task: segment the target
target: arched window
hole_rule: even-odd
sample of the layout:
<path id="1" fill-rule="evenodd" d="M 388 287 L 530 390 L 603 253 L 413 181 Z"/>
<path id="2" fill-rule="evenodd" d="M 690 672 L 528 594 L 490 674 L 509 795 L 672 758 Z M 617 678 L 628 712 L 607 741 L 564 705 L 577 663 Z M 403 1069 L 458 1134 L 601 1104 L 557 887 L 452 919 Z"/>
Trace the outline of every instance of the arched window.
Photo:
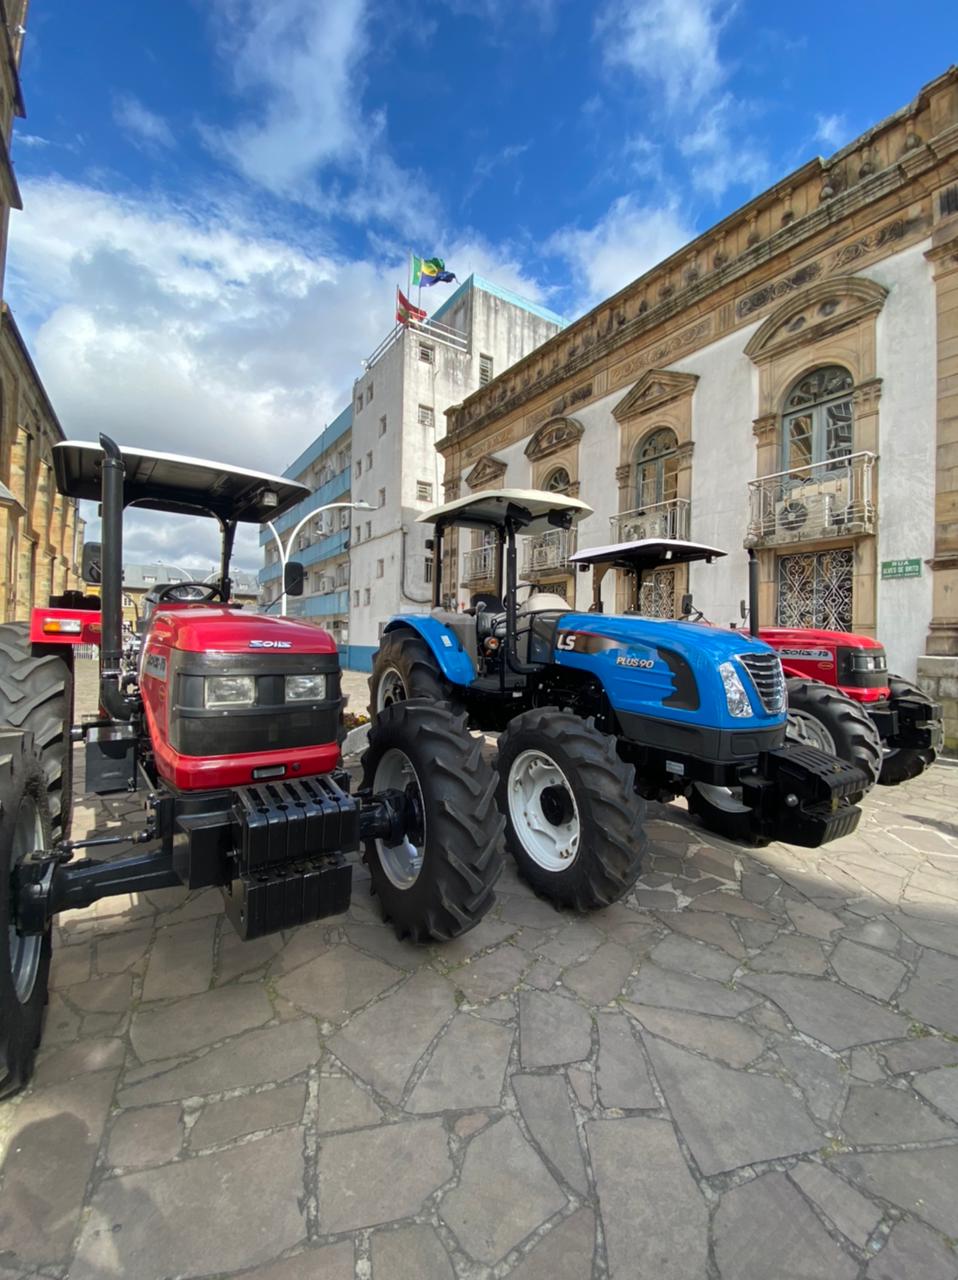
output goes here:
<path id="1" fill-rule="evenodd" d="M 782 471 L 790 471 L 820 463 L 842 468 L 853 450 L 853 407 L 852 402 L 853 380 L 851 374 L 841 366 L 825 366 L 804 375 L 792 388 L 785 398 L 782 427 Z"/>
<path id="2" fill-rule="evenodd" d="M 557 467 L 550 472 L 544 482 L 543 487 L 545 491 L 552 492 L 565 493 L 568 489 L 571 483 L 571 478 L 568 470 L 564 467 Z"/>
<path id="3" fill-rule="evenodd" d="M 660 503 L 674 501 L 677 496 L 677 478 L 678 472 L 677 439 L 675 434 L 670 428 L 658 428 L 642 439 L 635 450 L 636 508 L 643 510 Z"/>

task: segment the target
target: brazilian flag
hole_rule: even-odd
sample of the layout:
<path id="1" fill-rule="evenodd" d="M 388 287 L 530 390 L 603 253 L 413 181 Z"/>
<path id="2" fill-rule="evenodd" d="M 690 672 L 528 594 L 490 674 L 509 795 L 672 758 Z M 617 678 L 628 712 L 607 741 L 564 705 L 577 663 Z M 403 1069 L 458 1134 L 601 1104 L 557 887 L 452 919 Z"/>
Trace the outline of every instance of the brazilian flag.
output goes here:
<path id="1" fill-rule="evenodd" d="M 444 259 L 437 257 L 426 259 L 412 254 L 412 269 L 411 282 L 413 286 L 429 286 L 439 283 L 450 283 L 456 281 L 457 277 L 446 269 Z"/>

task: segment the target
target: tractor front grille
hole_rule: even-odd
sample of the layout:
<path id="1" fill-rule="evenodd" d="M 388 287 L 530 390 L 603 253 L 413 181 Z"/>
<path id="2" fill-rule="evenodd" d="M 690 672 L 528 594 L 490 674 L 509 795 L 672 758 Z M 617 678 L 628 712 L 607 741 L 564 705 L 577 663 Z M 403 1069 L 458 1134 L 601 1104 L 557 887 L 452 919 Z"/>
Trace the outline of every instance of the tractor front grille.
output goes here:
<path id="1" fill-rule="evenodd" d="M 746 670 L 767 714 L 779 714 L 786 710 L 786 690 L 784 676 L 780 659 L 776 654 L 769 652 L 750 652 L 738 655 L 738 659 Z"/>

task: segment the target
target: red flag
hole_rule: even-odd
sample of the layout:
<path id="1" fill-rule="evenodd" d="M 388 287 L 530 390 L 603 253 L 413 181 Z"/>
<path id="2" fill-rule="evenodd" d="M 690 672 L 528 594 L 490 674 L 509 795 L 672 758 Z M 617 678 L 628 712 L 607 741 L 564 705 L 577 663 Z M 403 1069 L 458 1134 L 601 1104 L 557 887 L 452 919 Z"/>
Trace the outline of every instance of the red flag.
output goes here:
<path id="1" fill-rule="evenodd" d="M 413 305 L 397 286 L 397 301 L 396 318 L 397 322 L 404 325 L 408 324 L 410 320 L 421 321 L 425 320 L 427 315 L 426 311 Z"/>

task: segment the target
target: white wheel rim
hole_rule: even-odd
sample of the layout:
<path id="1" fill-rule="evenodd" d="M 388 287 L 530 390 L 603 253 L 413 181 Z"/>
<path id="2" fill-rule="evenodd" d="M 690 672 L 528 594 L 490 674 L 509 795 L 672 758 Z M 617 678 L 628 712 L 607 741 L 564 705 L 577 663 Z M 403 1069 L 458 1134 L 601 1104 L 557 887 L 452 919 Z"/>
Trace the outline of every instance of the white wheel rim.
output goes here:
<path id="1" fill-rule="evenodd" d="M 741 814 L 750 812 L 749 807 L 742 802 L 742 789 L 738 787 L 732 788 L 698 782 L 694 784 L 702 797 L 716 808 L 730 814 Z"/>
<path id="2" fill-rule="evenodd" d="M 821 720 L 805 712 L 790 709 L 787 718 L 787 739 L 814 747 L 828 754 L 837 756 L 834 739 Z"/>
<path id="3" fill-rule="evenodd" d="M 33 990 L 39 963 L 42 939 L 39 935 L 24 936 L 17 931 L 12 909 L 8 928 L 11 975 L 18 1001 L 22 1004 L 28 1001 Z M 43 831 L 38 808 L 32 797 L 24 796 L 21 800 L 15 824 L 11 854 L 11 871 L 24 858 L 35 851 L 43 848 Z"/>
<path id="4" fill-rule="evenodd" d="M 567 871 L 574 861 L 579 850 L 581 827 L 578 807 L 568 778 L 552 758 L 540 749 L 522 751 L 511 764 L 507 781 L 507 794 L 510 821 L 523 849 L 534 862 L 545 871 L 556 873 Z"/>
<path id="5" fill-rule="evenodd" d="M 408 697 L 404 680 L 398 669 L 392 666 L 388 666 L 383 671 L 377 689 L 376 710 L 380 711 L 397 702 L 405 701 Z"/>
<path id="6" fill-rule="evenodd" d="M 418 800 L 419 810 L 422 815 L 422 844 L 416 844 L 405 835 L 398 845 L 386 845 L 382 838 L 375 841 L 379 862 L 389 881 L 398 889 L 404 891 L 410 889 L 416 882 L 422 869 L 426 837 L 425 807 L 417 773 L 408 756 L 397 747 L 386 751 L 377 765 L 373 780 L 373 791 L 377 793 L 389 789 L 404 791 L 412 790 L 412 796 Z"/>

